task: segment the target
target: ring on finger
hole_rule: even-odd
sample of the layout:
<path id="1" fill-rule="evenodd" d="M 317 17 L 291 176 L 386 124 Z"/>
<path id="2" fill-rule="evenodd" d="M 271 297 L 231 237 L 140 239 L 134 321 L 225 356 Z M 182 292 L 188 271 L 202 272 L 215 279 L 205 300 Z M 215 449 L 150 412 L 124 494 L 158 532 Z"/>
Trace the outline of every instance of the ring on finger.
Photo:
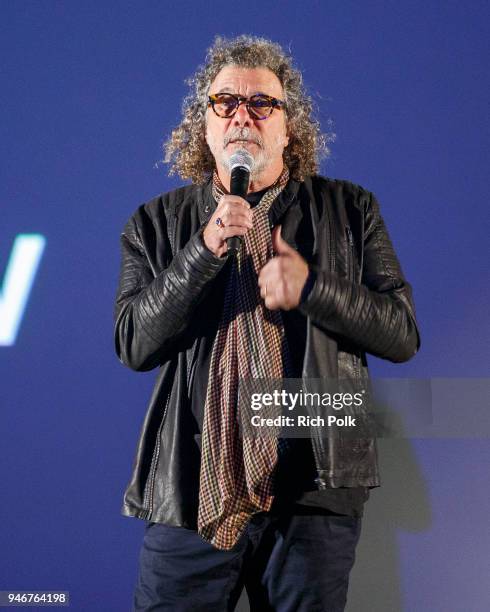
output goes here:
<path id="1" fill-rule="evenodd" d="M 222 217 L 218 217 L 215 222 L 218 227 L 222 228 L 226 227 L 225 226 L 221 218 Z"/>

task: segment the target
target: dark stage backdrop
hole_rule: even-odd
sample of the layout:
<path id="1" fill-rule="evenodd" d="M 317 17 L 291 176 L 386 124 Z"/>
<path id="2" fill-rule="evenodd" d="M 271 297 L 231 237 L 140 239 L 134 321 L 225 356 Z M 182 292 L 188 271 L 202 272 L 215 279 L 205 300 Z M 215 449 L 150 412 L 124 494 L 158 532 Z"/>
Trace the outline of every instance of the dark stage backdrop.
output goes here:
<path id="1" fill-rule="evenodd" d="M 144 523 L 118 514 L 139 431 L 156 373 L 135 373 L 119 364 L 113 349 L 113 303 L 119 269 L 119 235 L 127 219 L 139 204 L 180 184 L 159 163 L 163 139 L 179 121 L 185 79 L 201 61 L 214 35 L 256 34 L 272 38 L 291 50 L 313 97 L 324 129 L 338 134 L 322 173 L 358 183 L 375 192 L 407 277 L 413 286 L 422 336 L 422 350 L 411 362 L 397 366 L 371 358 L 372 374 L 389 377 L 489 377 L 488 182 L 489 11 L 487 2 L 219 2 L 34 2 L 3 0 L 0 4 L 1 25 L 0 218 L 0 359 L 1 377 L 0 424 L 0 590 L 70 590 L 73 611 L 129 611 Z M 471 438 L 386 440 L 380 444 L 384 486 L 370 495 L 350 595 L 349 611 L 480 612 L 489 608 L 488 556 L 490 503 L 488 489 L 490 442 L 485 431 Z"/>

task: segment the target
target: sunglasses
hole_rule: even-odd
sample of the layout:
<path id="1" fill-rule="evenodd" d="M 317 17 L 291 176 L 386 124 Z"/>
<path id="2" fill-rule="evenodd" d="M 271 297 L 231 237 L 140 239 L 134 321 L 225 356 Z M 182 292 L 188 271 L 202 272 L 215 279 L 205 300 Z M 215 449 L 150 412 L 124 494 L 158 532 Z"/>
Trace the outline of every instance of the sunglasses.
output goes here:
<path id="1" fill-rule="evenodd" d="M 229 93 L 220 93 L 208 96 L 208 107 L 210 106 L 218 117 L 223 118 L 231 118 L 236 112 L 241 103 L 245 103 L 248 112 L 251 118 L 258 120 L 263 120 L 270 116 L 275 108 L 281 110 L 285 107 L 285 102 L 268 95 L 262 94 L 257 94 L 247 98 Z"/>

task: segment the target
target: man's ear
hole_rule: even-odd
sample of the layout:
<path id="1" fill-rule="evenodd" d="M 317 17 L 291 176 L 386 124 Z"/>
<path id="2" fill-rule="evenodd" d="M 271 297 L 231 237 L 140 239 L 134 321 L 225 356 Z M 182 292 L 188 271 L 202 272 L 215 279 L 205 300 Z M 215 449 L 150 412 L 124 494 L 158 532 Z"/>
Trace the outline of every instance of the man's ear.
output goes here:
<path id="1" fill-rule="evenodd" d="M 284 140 L 284 147 L 287 147 L 289 143 L 290 137 L 290 130 L 289 125 L 287 119 L 286 121 L 286 132 Z"/>
<path id="2" fill-rule="evenodd" d="M 208 142 L 207 133 L 208 116 L 206 111 L 204 114 L 204 123 L 202 132 L 203 132 L 203 139 L 206 143 Z"/>
<path id="3" fill-rule="evenodd" d="M 205 141 L 207 145 L 209 148 L 208 136 L 207 125 L 205 124 L 202 136 L 204 143 Z"/>

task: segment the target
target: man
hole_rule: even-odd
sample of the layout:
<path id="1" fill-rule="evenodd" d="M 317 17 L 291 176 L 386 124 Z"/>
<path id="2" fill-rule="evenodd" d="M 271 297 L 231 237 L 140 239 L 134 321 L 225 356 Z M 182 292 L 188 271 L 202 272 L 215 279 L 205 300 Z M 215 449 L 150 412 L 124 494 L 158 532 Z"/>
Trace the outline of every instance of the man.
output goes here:
<path id="1" fill-rule="evenodd" d="M 167 161 L 192 184 L 160 196 L 140 207 L 128 222 L 121 237 L 123 258 L 115 315 L 116 353 L 122 362 L 136 371 L 160 369 L 142 430 L 131 479 L 125 494 L 123 513 L 147 520 L 134 605 L 136 610 L 233 610 L 244 584 L 253 610 L 344 610 L 348 583 L 368 489 L 379 485 L 375 441 L 361 430 L 355 439 L 329 437 L 312 430 L 311 439 L 240 438 L 237 422 L 238 381 L 253 378 L 345 379 L 355 382 L 367 377 L 366 352 L 397 362 L 408 360 L 418 350 L 419 340 L 409 285 L 405 282 L 373 195 L 359 186 L 317 176 L 317 156 L 326 143 L 311 116 L 311 101 L 302 88 L 301 75 L 278 45 L 260 38 L 242 36 L 232 40 L 217 39 L 191 83 L 194 92 L 185 100 L 183 121 L 167 142 Z M 247 198 L 230 195 L 230 158 L 236 151 L 247 152 L 253 161 Z M 228 257 L 227 237 L 242 236 L 238 257 Z"/>

